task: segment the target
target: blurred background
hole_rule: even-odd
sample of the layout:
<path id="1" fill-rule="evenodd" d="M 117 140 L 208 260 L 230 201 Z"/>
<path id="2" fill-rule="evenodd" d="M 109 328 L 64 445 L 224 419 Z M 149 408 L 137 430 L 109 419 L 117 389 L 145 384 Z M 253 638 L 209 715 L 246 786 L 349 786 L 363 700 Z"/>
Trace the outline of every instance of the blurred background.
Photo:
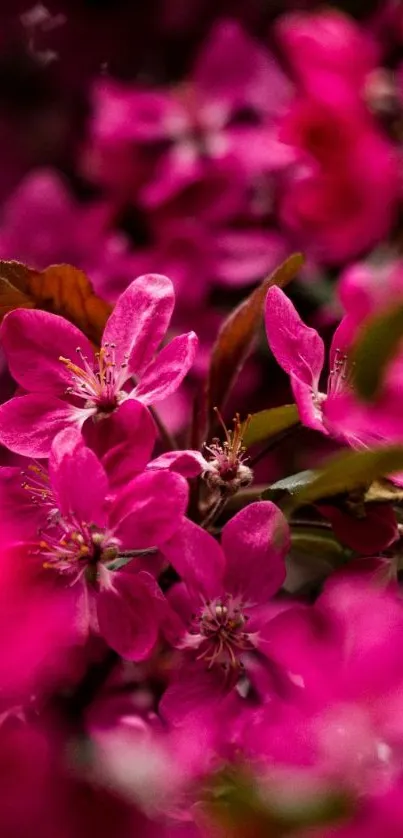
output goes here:
<path id="1" fill-rule="evenodd" d="M 227 314 L 291 253 L 302 250 L 306 263 L 287 289 L 303 319 L 329 341 L 345 307 L 359 318 L 403 295 L 402 151 L 403 147 L 403 6 L 401 0 L 335 0 L 331 5 L 301 0 L 109 0 L 1 0 L 0 13 L 0 260 L 18 260 L 38 270 L 64 261 L 84 270 L 98 295 L 112 304 L 135 276 L 150 272 L 167 274 L 174 282 L 177 301 L 169 335 L 195 329 L 200 341 L 196 363 L 184 385 L 158 409 L 169 428 L 185 444 L 195 394 L 202 387 L 216 333 Z M 315 613 L 312 634 L 295 621 L 276 637 L 277 647 L 308 661 L 308 681 L 312 677 L 314 730 L 308 714 L 283 714 L 281 684 L 275 666 L 256 688 L 264 695 L 279 689 L 278 708 L 257 702 L 255 687 L 241 678 L 239 693 L 220 715 L 207 709 L 208 723 L 169 730 L 155 710 L 169 678 L 172 652 L 163 641 L 151 659 L 138 664 L 123 662 L 95 636 L 88 647 L 77 648 L 70 601 L 23 585 L 27 557 L 14 551 L 0 571 L 0 622 L 3 651 L 0 661 L 0 818 L 3 838 L 82 838 L 88 835 L 153 838 L 253 838 L 299 835 L 304 838 L 398 838 L 402 835 L 401 614 L 393 600 L 349 599 L 342 587 L 327 600 L 330 617 L 344 615 L 351 666 L 346 668 L 340 636 L 326 635 L 322 612 Z M 293 401 L 288 378 L 270 354 L 262 323 L 261 335 L 226 408 L 225 419 Z M 336 443 L 307 429 L 302 440 L 280 444 L 254 469 L 257 485 L 312 467 Z M 217 773 L 217 753 L 236 765 L 241 748 L 282 768 L 271 776 L 263 759 L 262 781 L 252 791 L 248 775 Z M 197 783 L 214 773 L 211 801 L 219 787 L 225 812 L 234 810 L 234 823 L 219 832 L 212 812 L 193 805 Z M 310 766 L 333 754 L 337 784 L 328 788 L 308 771 L 293 775 L 292 763 Z M 349 814 L 353 799 L 358 801 L 357 831 L 312 828 L 330 816 Z M 328 575 L 334 565 L 316 565 L 311 539 L 305 553 L 314 578 Z M 6 400 L 15 387 L 2 364 L 0 400 Z M 363 553 L 376 549 L 367 517 L 359 522 L 369 535 Z M 307 747 L 313 729 L 320 743 L 320 760 Z M 247 696 L 255 724 L 237 701 Z M 15 461 L 2 449 L 0 465 Z M 36 705 L 31 698 L 37 683 L 42 684 Z M 323 540 L 318 539 L 316 551 L 322 560 Z M 291 689 L 302 687 L 294 675 Z"/>
<path id="2" fill-rule="evenodd" d="M 187 385 L 161 407 L 171 430 L 180 433 L 188 421 L 192 395 L 203 379 L 213 340 L 224 315 L 292 251 L 303 250 L 307 263 L 290 291 L 302 316 L 328 338 L 342 311 L 338 292 L 347 271 L 377 279 L 399 260 L 403 243 L 401 161 L 403 133 L 403 12 L 400 0 L 347 0 L 327 5 L 287 0 L 150 0 L 146 3 L 120 0 L 32 3 L 5 0 L 1 5 L 0 99 L 0 258 L 20 260 L 35 268 L 66 261 L 86 271 L 98 294 L 112 303 L 134 276 L 150 271 L 168 274 L 174 282 L 178 299 L 171 331 L 194 329 L 201 339 L 197 362 Z M 291 400 L 287 379 L 270 358 L 263 332 L 261 344 L 249 361 L 228 410 L 229 419 L 242 402 L 250 411 Z M 264 480 L 278 475 L 275 461 L 265 462 Z M 292 448 L 279 449 L 284 474 L 284 458 L 295 458 Z M 289 470 L 307 467 L 301 460 L 288 463 Z M 315 453 L 324 444 L 315 438 Z"/>

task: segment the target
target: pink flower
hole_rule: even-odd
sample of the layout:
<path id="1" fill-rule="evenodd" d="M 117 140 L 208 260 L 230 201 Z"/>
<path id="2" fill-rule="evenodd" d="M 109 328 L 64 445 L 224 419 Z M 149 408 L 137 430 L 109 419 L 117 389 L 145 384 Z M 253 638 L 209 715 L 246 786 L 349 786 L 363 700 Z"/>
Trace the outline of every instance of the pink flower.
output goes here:
<path id="1" fill-rule="evenodd" d="M 85 768 L 80 758 L 82 753 L 69 727 L 60 724 L 60 720 L 38 718 L 32 712 L 29 720 L 13 719 L 11 724 L 0 727 L 0 778 L 0 831 L 6 838 L 23 838 L 31 833 L 46 838 L 79 838 L 91 834 L 106 838 L 112 834 L 116 838 L 131 838 L 135 835 L 145 838 L 198 838 L 194 826 L 156 818 L 156 811 L 146 812 L 146 790 L 152 800 L 152 788 L 158 781 L 158 761 L 151 752 L 150 764 L 143 758 L 143 777 L 148 767 L 149 786 L 140 788 L 144 796 L 136 795 L 135 779 L 141 785 L 141 777 L 135 773 L 136 749 L 132 741 L 131 759 L 128 768 L 133 781 L 131 798 L 123 786 L 123 779 L 119 774 L 119 756 L 123 756 L 121 749 L 111 755 L 110 764 L 100 759 L 98 750 L 92 753 L 93 743 L 87 749 L 91 754 L 85 762 Z M 170 763 L 176 768 L 173 754 Z"/>
<path id="2" fill-rule="evenodd" d="M 158 91 L 140 86 L 124 87 L 115 81 L 103 80 L 96 85 L 94 93 L 94 113 L 92 127 L 94 156 L 103 159 L 107 178 L 109 169 L 116 170 L 116 183 L 122 180 L 118 164 L 110 163 L 112 150 L 121 162 L 127 160 L 128 183 L 136 181 L 131 172 L 134 154 L 146 144 L 149 154 L 160 140 L 169 140 L 171 145 L 158 164 L 144 193 L 148 204 L 152 190 L 154 202 L 166 201 L 184 180 L 191 182 L 199 177 L 200 164 L 205 156 L 214 160 L 230 155 L 246 170 L 261 168 L 262 162 L 271 169 L 271 156 L 268 150 L 270 139 L 270 130 L 259 123 L 270 119 L 281 108 L 289 93 L 289 84 L 271 55 L 249 36 L 236 21 L 228 19 L 220 21 L 214 26 L 196 61 L 188 80 L 177 87 Z M 248 125 L 236 118 L 245 107 L 258 118 Z M 236 67 L 233 60 L 235 53 L 237 57 Z"/>
<path id="3" fill-rule="evenodd" d="M 319 509 L 322 515 L 330 521 L 334 533 L 339 541 L 360 554 L 368 556 L 373 556 L 384 550 L 398 540 L 399 536 L 395 512 L 391 504 L 373 503 L 365 508 L 365 516 L 359 518 L 335 506 L 320 504 Z"/>
<path id="4" fill-rule="evenodd" d="M 281 44 L 296 76 L 299 93 L 291 105 L 280 129 L 280 138 L 295 150 L 295 164 L 289 171 L 280 205 L 280 212 L 283 222 L 301 244 L 322 261 L 339 264 L 367 249 L 387 235 L 395 218 L 399 193 L 399 162 L 397 149 L 382 132 L 365 106 L 364 86 L 370 73 L 376 68 L 378 53 L 374 40 L 347 17 L 337 11 L 327 10 L 309 14 L 292 14 L 281 19 L 278 28 Z"/>
<path id="5" fill-rule="evenodd" d="M 182 618 L 184 625 L 183 635 L 179 645 L 183 651 L 181 662 L 162 699 L 161 710 L 172 722 L 179 722 L 189 715 L 206 712 L 236 684 L 250 655 L 260 644 L 260 633 L 269 617 L 268 599 L 279 589 L 285 575 L 284 558 L 290 544 L 287 524 L 280 510 L 268 501 L 250 504 L 223 527 L 221 546 L 206 532 L 188 520 L 170 541 L 163 546 L 163 553 L 183 580 L 170 591 L 170 602 Z"/>
<path id="6" fill-rule="evenodd" d="M 345 313 L 345 320 L 348 321 L 351 334 L 351 342 L 356 337 L 358 329 L 368 318 L 384 309 L 390 308 L 391 300 L 400 301 L 403 297 L 403 260 L 391 258 L 378 264 L 362 261 L 349 266 L 342 273 L 337 286 L 338 295 Z"/>
<path id="7" fill-rule="evenodd" d="M 367 114 L 310 97 L 304 96 L 295 102 L 283 122 L 280 138 L 294 148 L 296 164 L 289 169 L 280 205 L 280 214 L 283 222 L 303 247 L 307 247 L 314 257 L 326 262 L 338 264 L 359 254 L 387 236 L 395 219 L 399 194 L 398 155 L 392 144 L 378 129 Z"/>
<path id="8" fill-rule="evenodd" d="M 364 28 L 357 25 L 353 19 L 335 9 L 325 9 L 308 13 L 291 13 L 280 18 L 277 24 L 277 36 L 298 81 L 309 95 L 329 101 L 344 101 L 350 97 L 352 107 L 361 108 L 363 104 L 362 93 L 368 74 L 376 68 L 380 57 L 376 42 Z"/>
<path id="9" fill-rule="evenodd" d="M 105 470 L 93 451 L 85 446 L 79 429 L 67 428 L 57 436 L 51 449 L 48 472 L 40 466 L 28 469 L 21 489 L 36 507 L 36 525 L 28 535 L 25 525 L 19 536 L 30 544 L 32 561 L 45 582 L 47 578 L 56 585 L 62 580 L 76 603 L 76 630 L 85 637 L 90 629 L 99 631 L 113 649 L 124 657 L 139 660 L 148 655 L 156 640 L 160 618 L 164 611 L 164 598 L 152 575 L 134 561 L 122 570 L 110 569 L 126 550 L 130 553 L 159 547 L 173 535 L 182 522 L 187 504 L 188 490 L 185 478 L 167 469 L 134 472 L 130 480 L 120 487 L 111 487 Z M 24 507 L 14 504 L 14 528 L 18 531 L 19 516 L 25 514 Z M 0 471 L 2 495 L 10 485 L 10 469 L 6 469 L 5 482 Z"/>
<path id="10" fill-rule="evenodd" d="M 340 404 L 340 395 L 347 394 L 350 402 L 354 402 L 354 396 L 350 395 L 348 358 L 345 350 L 350 340 L 350 323 L 343 319 L 333 335 L 329 358 L 329 373 L 326 392 L 320 391 L 320 379 L 324 365 L 324 344 L 316 330 L 305 325 L 299 316 L 292 303 L 280 288 L 272 287 L 268 292 L 266 300 L 265 319 L 267 336 L 270 348 L 278 363 L 290 377 L 290 381 L 302 423 L 306 426 L 341 439 L 355 448 L 386 441 L 381 429 L 377 427 L 376 421 L 357 434 L 353 423 L 350 429 L 350 415 L 344 412 L 343 423 L 333 421 L 333 406 Z"/>
<path id="11" fill-rule="evenodd" d="M 114 228 L 116 208 L 111 201 L 99 200 L 80 204 L 70 192 L 66 183 L 54 169 L 36 169 L 24 178 L 3 206 L 0 228 L 0 254 L 2 258 L 20 260 L 37 269 L 42 269 L 52 264 L 67 263 L 77 266 L 88 274 L 97 290 L 119 277 L 121 285 L 127 286 L 133 277 L 140 273 L 137 269 L 137 258 L 131 250 L 127 237 L 120 231 Z M 113 302 L 117 295 L 115 290 Z"/>
<path id="12" fill-rule="evenodd" d="M 380 391 L 375 400 L 370 404 L 358 400 L 349 388 L 340 388 L 337 397 L 328 402 L 326 407 L 327 419 L 336 430 L 345 427 L 345 417 L 348 416 L 349 432 L 355 439 L 364 441 L 368 439 L 400 443 L 403 439 L 402 410 L 402 391 L 401 387 L 403 358 L 401 349 L 397 348 L 395 356 L 386 367 Z M 342 275 L 338 289 L 341 302 L 345 310 L 342 325 L 346 354 L 356 338 L 360 329 L 364 329 L 368 318 L 390 308 L 391 301 L 399 302 L 402 298 L 403 290 L 403 268 L 401 260 L 392 259 L 375 266 L 362 262 L 349 267 Z M 400 484 L 403 479 L 401 475 L 394 475 L 392 479 Z"/>
<path id="13" fill-rule="evenodd" d="M 70 599 L 65 597 L 61 591 L 56 588 L 50 593 L 38 580 L 32 570 L 27 544 L 10 545 L 12 535 L 7 525 L 6 516 L 2 514 L 1 526 L 2 548 L 2 560 L 0 570 L 0 629 L 3 640 L 3 647 L 0 659 L 0 730 L 11 709 L 30 702 L 33 696 L 42 698 L 66 683 L 70 683 L 76 663 L 74 652 L 77 642 L 77 634 L 74 626 L 75 614 Z M 14 518 L 18 513 L 14 506 Z"/>
<path id="14" fill-rule="evenodd" d="M 29 393 L 12 399 L 0 406 L 0 441 L 15 452 L 34 457 L 43 457 L 48 455 L 53 438 L 58 431 L 72 425 L 82 428 L 87 419 L 111 421 L 123 401 L 136 399 L 146 404 L 162 399 L 175 391 L 192 364 L 198 340 L 193 332 L 176 337 L 153 358 L 168 326 L 174 305 L 174 293 L 171 281 L 167 277 L 152 274 L 135 279 L 119 299 L 104 329 L 100 352 L 95 354 L 89 340 L 73 325 L 59 316 L 38 310 L 17 310 L 7 315 L 3 322 L 0 334 L 11 372 L 17 383 Z"/>
<path id="15" fill-rule="evenodd" d="M 279 668 L 281 691 L 266 707 L 250 715 L 244 734 L 255 756 L 277 767 L 295 765 L 314 776 L 331 778 L 340 787 L 368 794 L 381 792 L 392 784 L 400 773 L 401 761 L 402 727 L 400 723 L 402 704 L 401 686 L 403 673 L 399 639 L 403 626 L 403 613 L 401 601 L 394 593 L 363 584 L 361 577 L 330 579 L 315 606 L 289 609 L 273 619 L 266 629 L 266 652 Z"/>

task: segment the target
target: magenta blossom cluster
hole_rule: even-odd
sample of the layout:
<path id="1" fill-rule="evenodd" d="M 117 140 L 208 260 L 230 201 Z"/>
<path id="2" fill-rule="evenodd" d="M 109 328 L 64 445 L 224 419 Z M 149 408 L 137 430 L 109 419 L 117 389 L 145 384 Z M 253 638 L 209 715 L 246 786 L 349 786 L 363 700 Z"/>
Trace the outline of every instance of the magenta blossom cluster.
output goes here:
<path id="1" fill-rule="evenodd" d="M 103 59 L 86 77 L 81 96 L 86 105 L 84 125 L 74 138 L 67 166 L 62 152 L 39 155 L 39 164 L 26 166 L 26 174 L 4 195 L 0 223 L 0 256 L 21 260 L 36 268 L 65 261 L 86 270 L 97 292 L 112 302 L 127 288 L 133 276 L 155 271 L 171 276 L 179 299 L 172 326 L 174 335 L 188 329 L 189 323 L 198 331 L 200 343 L 190 382 L 197 387 L 205 372 L 211 346 L 228 299 L 261 280 L 292 249 L 302 248 L 308 258 L 303 274 L 304 292 L 314 302 L 330 295 L 325 280 L 328 271 L 369 254 L 382 242 L 392 242 L 401 204 L 401 115 L 403 106 L 401 62 L 395 43 L 400 44 L 401 19 L 392 0 L 383 13 L 369 15 L 364 24 L 336 9 L 325 7 L 293 11 L 291 2 L 268 25 L 234 7 L 233 16 L 213 15 L 182 67 L 175 37 L 181 38 L 192 20 L 197 32 L 202 3 L 185 15 L 184 28 L 165 22 L 167 56 L 159 43 L 148 54 L 130 44 L 131 62 L 120 71 Z M 44 41 L 47 51 L 71 29 L 68 13 L 53 25 L 49 10 L 28 17 L 29 37 Z M 171 429 L 183 428 L 189 404 L 189 383 L 161 408 Z M 244 393 L 255 398 L 262 377 L 259 364 L 254 362 L 244 380 Z M 175 12 L 163 9 L 159 20 L 177 20 Z M 68 122 L 61 106 L 60 123 Z M 58 57 L 63 70 L 63 49 Z"/>
<path id="2" fill-rule="evenodd" d="M 290 518 L 254 484 L 253 462 L 242 443 L 256 420 L 236 417 L 234 430 L 195 449 L 174 445 L 158 414 L 158 403 L 178 388 L 194 360 L 195 334 L 182 335 L 160 348 L 174 305 L 174 287 L 167 277 L 153 273 L 136 278 L 119 299 L 107 323 L 99 349 L 65 319 L 42 311 L 18 309 L 6 315 L 1 328 L 2 347 L 18 390 L 0 409 L 0 440 L 9 452 L 10 464 L 0 469 L 2 560 L 0 568 L 0 623 L 4 645 L 0 659 L 0 824 L 3 835 L 23 838 L 28 833 L 73 838 L 93 832 L 125 838 L 199 838 L 265 835 L 270 824 L 283 823 L 298 836 L 376 838 L 382 825 L 391 838 L 401 831 L 403 668 L 403 608 L 398 581 L 400 531 L 393 505 L 374 504 L 364 521 L 349 514 L 345 497 L 319 503 L 320 518 Z M 349 377 L 349 349 L 376 299 L 359 266 L 341 282 L 347 311 L 333 338 L 328 388 L 322 391 L 319 380 L 324 362 L 324 344 L 315 330 L 305 326 L 284 291 L 273 285 L 264 304 L 271 351 L 290 377 L 302 424 L 355 449 L 397 441 L 375 404 L 371 427 Z M 302 528 L 312 550 L 332 544 L 345 556 L 340 565 L 305 578 L 295 558 L 295 537 Z M 384 383 L 388 394 L 399 369 L 398 352 Z M 347 303 L 360 294 L 363 316 Z M 344 416 L 344 426 L 338 419 L 347 399 L 354 405 Z M 390 281 L 399 281 L 399 268 L 395 265 Z"/>
<path id="3" fill-rule="evenodd" d="M 403 129 L 403 13 L 401 0 L 270 1 L 155 0 L 145 3 L 6 2 L 1 10 L 0 96 L 0 607 L 0 838 L 400 838 L 403 834 L 403 257 L 402 169 Z"/>

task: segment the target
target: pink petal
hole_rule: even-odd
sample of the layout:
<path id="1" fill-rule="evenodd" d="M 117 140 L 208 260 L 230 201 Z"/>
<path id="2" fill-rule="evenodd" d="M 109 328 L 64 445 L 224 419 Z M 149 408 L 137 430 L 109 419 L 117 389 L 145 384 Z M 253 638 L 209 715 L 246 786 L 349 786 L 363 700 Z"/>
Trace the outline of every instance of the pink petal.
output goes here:
<path id="1" fill-rule="evenodd" d="M 290 690 L 298 689 L 301 703 L 307 700 L 320 707 L 331 696 L 334 701 L 338 693 L 338 681 L 343 663 L 342 640 L 342 633 L 333 620 L 327 620 L 312 607 L 297 606 L 283 612 L 265 625 L 261 635 L 260 649 L 280 666 L 285 676 L 290 675 Z"/>
<path id="2" fill-rule="evenodd" d="M 248 35 L 235 20 L 228 19 L 220 22 L 214 27 L 198 58 L 192 79 L 208 103 L 219 107 L 219 118 L 225 121 L 234 109 L 245 106 L 260 109 L 267 112 L 275 112 L 289 90 L 289 84 L 276 63 L 265 49 Z"/>
<path id="3" fill-rule="evenodd" d="M 263 174 L 281 172 L 295 162 L 297 154 L 293 147 L 280 141 L 278 128 L 266 123 L 258 125 L 247 125 L 240 123 L 234 123 L 226 127 L 225 134 L 226 153 L 234 158 L 248 177 L 255 178 L 261 178 Z M 273 238 L 270 251 L 273 260 L 275 256 L 273 245 L 276 237 L 279 246 L 281 241 L 280 234 L 268 230 L 265 235 Z M 283 261 L 288 252 L 286 240 L 282 240 L 282 250 L 277 249 L 279 262 Z M 264 209 L 269 210 L 270 198 L 267 192 L 259 209 L 259 215 Z M 262 243 L 259 249 L 263 260 Z"/>
<path id="4" fill-rule="evenodd" d="M 97 141 L 101 143 L 116 143 L 118 148 L 122 143 L 147 142 L 166 139 L 167 130 L 167 121 L 171 108 L 171 97 L 161 89 L 155 88 L 142 88 L 138 86 L 126 85 L 103 77 L 94 86 L 92 93 L 93 117 L 92 132 Z"/>
<path id="5" fill-rule="evenodd" d="M 135 478 L 126 488 L 117 499 L 115 506 L 111 512 L 111 523 L 116 535 L 121 541 L 125 549 L 144 549 L 148 547 L 159 546 L 172 537 L 181 523 L 186 510 L 188 499 L 188 485 L 184 478 L 174 472 L 164 471 L 148 471 Z"/>
<path id="6" fill-rule="evenodd" d="M 329 354 L 329 365 L 330 371 L 333 369 L 336 358 L 343 358 L 347 353 L 356 336 L 357 330 L 357 319 L 349 316 L 344 316 L 335 330 L 331 343 Z"/>
<path id="7" fill-rule="evenodd" d="M 317 430 L 326 435 L 329 433 L 323 421 L 322 408 L 323 403 L 319 395 L 314 393 L 311 386 L 304 383 L 291 375 L 291 386 L 295 399 L 302 424 L 312 429 Z"/>
<path id="8" fill-rule="evenodd" d="M 244 600 L 254 603 L 263 603 L 279 589 L 285 577 L 285 567 L 284 560 L 290 545 L 289 527 L 281 511 L 271 502 L 263 501 L 250 504 L 233 517 L 223 528 L 221 543 L 226 557 L 226 568 L 224 586 L 226 590 L 236 595 L 240 594 Z"/>
<path id="9" fill-rule="evenodd" d="M 230 230 L 216 234 L 217 252 L 217 262 L 216 275 L 218 280 L 226 285 L 235 287 L 256 282 L 258 278 L 262 278 L 269 273 L 285 258 L 286 252 L 285 242 L 277 231 L 261 231 L 253 228 L 239 230 Z"/>
<path id="10" fill-rule="evenodd" d="M 225 558 L 221 547 L 211 535 L 190 520 L 185 519 L 181 527 L 169 541 L 163 545 L 162 551 L 166 559 L 170 562 L 186 584 L 193 598 L 214 598 L 222 593 Z"/>
<path id="11" fill-rule="evenodd" d="M 193 331 L 175 338 L 165 347 L 161 351 L 155 360 L 147 368 L 134 392 L 135 397 L 139 399 L 146 405 L 162 399 L 173 393 L 177 389 L 193 363 L 199 340 Z"/>
<path id="12" fill-rule="evenodd" d="M 172 605 L 171 601 L 162 591 L 154 576 L 148 571 L 141 570 L 138 575 L 144 585 L 148 590 L 153 600 L 153 606 L 156 610 L 160 629 L 164 636 L 172 646 L 177 646 L 180 640 L 183 636 L 184 625 L 182 620 Z"/>
<path id="13" fill-rule="evenodd" d="M 158 634 L 158 624 L 156 611 L 153 598 L 148 588 L 143 582 L 140 574 L 134 574 L 121 571 L 112 573 L 102 568 L 100 579 L 100 589 L 97 595 L 97 610 L 100 632 L 112 648 L 125 659 L 139 661 L 145 659 L 150 653 L 156 641 Z"/>
<path id="14" fill-rule="evenodd" d="M 56 434 L 68 426 L 77 422 L 77 414 L 74 408 L 65 402 L 58 399 L 39 394 L 30 394 L 11 399 L 0 406 L 0 443 L 19 454 L 35 458 L 47 457 Z M 83 411 L 83 420 L 87 417 Z"/>
<path id="15" fill-rule="evenodd" d="M 165 453 L 156 458 L 149 463 L 148 469 L 152 470 L 163 469 L 167 469 L 178 473 L 187 478 L 198 476 L 203 471 L 207 468 L 208 463 L 200 452 L 195 450 L 177 450 Z"/>
<path id="16" fill-rule="evenodd" d="M 102 344 L 111 343 L 116 345 L 116 363 L 121 365 L 127 355 L 129 362 L 128 371 L 138 375 L 142 373 L 152 359 L 168 327 L 174 306 L 174 290 L 171 280 L 164 276 L 157 274 L 148 274 L 135 279 L 119 298 L 114 309 L 107 322 L 103 335 Z"/>
<path id="17" fill-rule="evenodd" d="M 164 694 L 159 706 L 160 713 L 172 724 L 177 725 L 188 723 L 193 718 L 204 716 L 211 718 L 211 714 L 220 702 L 226 697 L 227 691 L 225 687 L 225 675 L 221 669 L 217 667 L 210 669 L 199 663 L 193 663 L 190 657 L 185 657 L 182 665 L 175 675 Z"/>
<path id="18" fill-rule="evenodd" d="M 362 584 L 360 579 L 346 576 L 331 576 L 316 604 L 317 608 L 322 610 L 325 615 L 337 618 L 343 634 L 339 652 L 340 656 L 340 667 L 338 675 L 338 688 L 343 690 L 344 698 L 361 698 L 370 704 L 372 696 L 385 695 L 390 688 L 401 684 L 403 662 L 399 640 L 403 627 L 403 615 L 402 604 L 392 591 L 385 590 L 380 586 L 370 587 L 367 581 Z"/>
<path id="19" fill-rule="evenodd" d="M 365 518 L 357 518 L 334 506 L 323 505 L 319 507 L 322 514 L 331 522 L 333 531 L 339 541 L 362 555 L 372 556 L 386 549 L 398 539 L 398 532 L 395 512 L 391 506 L 379 503 L 367 507 Z"/>
<path id="20" fill-rule="evenodd" d="M 30 541 L 43 521 L 43 507 L 33 502 L 32 494 L 24 486 L 26 480 L 29 484 L 30 467 L 25 471 L 17 467 L 0 467 L 0 501 L 2 536 L 3 543 L 11 538 L 12 541 Z"/>
<path id="21" fill-rule="evenodd" d="M 80 360 L 76 350 L 79 346 L 89 360 L 93 360 L 93 351 L 90 343 L 80 330 L 64 318 L 44 311 L 18 309 L 6 315 L 0 329 L 0 339 L 6 354 L 12 376 L 25 390 L 64 396 L 67 387 L 71 384 L 71 375 L 64 364 L 59 360 L 60 356 L 68 358 L 81 367 Z"/>
<path id="22" fill-rule="evenodd" d="M 115 487 L 126 484 L 138 473 L 144 470 L 151 457 L 157 435 L 156 425 L 149 410 L 139 402 L 133 399 L 127 399 L 108 417 L 108 421 L 99 423 L 89 423 L 89 428 L 91 435 L 91 445 L 97 452 L 109 477 L 111 486 Z"/>
<path id="23" fill-rule="evenodd" d="M 273 286 L 268 292 L 266 300 L 265 317 L 267 336 L 270 347 L 276 359 L 284 371 L 317 390 L 319 379 L 324 363 L 324 348 L 323 341 L 315 330 L 305 325 L 296 311 L 292 303 L 280 288 Z"/>
<path id="24" fill-rule="evenodd" d="M 140 202 L 147 210 L 152 211 L 164 204 L 175 199 L 182 194 L 186 194 L 186 190 L 202 178 L 202 163 L 199 157 L 192 152 L 183 154 L 182 146 L 174 146 L 159 160 L 156 166 L 153 178 L 145 184 L 140 193 Z"/>
<path id="25" fill-rule="evenodd" d="M 58 507 L 62 515 L 73 514 L 82 522 L 102 526 L 106 525 L 105 502 L 108 491 L 108 481 L 104 470 L 95 453 L 85 446 L 79 428 L 67 428 L 59 433 L 53 442 L 49 460 L 49 472 L 51 483 L 57 502 Z"/>
<path id="26" fill-rule="evenodd" d="M 397 442 L 401 442 L 403 435 L 403 412 L 398 406 L 400 402 L 399 395 L 387 394 L 376 403 L 369 406 L 358 401 L 352 392 L 345 391 L 337 395 L 330 394 L 323 405 L 324 419 L 331 434 L 347 441 L 353 448 L 372 447 L 376 445 Z"/>
<path id="27" fill-rule="evenodd" d="M 200 605 L 200 597 L 192 598 L 188 588 L 184 582 L 177 582 L 167 591 L 167 598 L 172 608 L 179 616 L 183 625 L 183 635 L 185 632 L 185 627 L 191 624 L 195 609 Z"/>

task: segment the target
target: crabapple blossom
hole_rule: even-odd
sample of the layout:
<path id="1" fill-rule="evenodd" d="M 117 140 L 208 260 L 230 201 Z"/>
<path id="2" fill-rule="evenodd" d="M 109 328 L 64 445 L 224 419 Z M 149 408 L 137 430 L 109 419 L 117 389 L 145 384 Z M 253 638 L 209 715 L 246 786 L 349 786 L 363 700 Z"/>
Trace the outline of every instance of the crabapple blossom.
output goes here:
<path id="1" fill-rule="evenodd" d="M 171 281 L 166 277 L 154 274 L 141 277 L 133 281 L 119 299 L 105 326 L 99 351 L 95 353 L 89 340 L 73 325 L 61 317 L 38 310 L 18 310 L 9 314 L 2 324 L 0 338 L 8 360 L 10 370 L 16 381 L 28 393 L 12 399 L 0 407 L 0 441 L 16 453 L 36 457 L 47 457 L 53 439 L 57 432 L 72 425 L 81 428 L 89 418 L 93 421 L 112 420 L 123 401 L 137 399 L 147 405 L 164 398 L 176 390 L 192 364 L 198 340 L 193 332 L 176 337 L 153 358 L 168 326 L 174 306 L 174 293 Z"/>
<path id="2" fill-rule="evenodd" d="M 25 495 L 25 503 L 14 506 L 10 514 L 9 526 L 14 528 L 13 540 L 19 537 L 28 544 L 32 563 L 36 564 L 38 575 L 57 584 L 62 582 L 75 598 L 77 634 L 85 637 L 90 630 L 101 633 L 112 647 L 125 657 L 139 659 L 148 655 L 158 636 L 159 615 L 164 612 L 164 599 L 153 576 L 134 561 L 130 566 L 114 570 L 114 561 L 127 551 L 131 555 L 159 547 L 171 537 L 182 522 L 187 502 L 188 490 L 184 477 L 166 469 L 147 470 L 134 475 L 130 482 L 113 491 L 104 468 L 93 451 L 86 447 L 78 429 L 68 428 L 57 435 L 51 450 L 48 470 L 38 464 L 29 465 L 20 487 L 20 495 Z M 6 469 L 5 476 L 0 472 L 2 495 L 14 480 L 22 478 Z M 23 528 L 18 531 L 19 515 L 23 518 L 29 502 L 35 507 Z"/>
<path id="3" fill-rule="evenodd" d="M 161 711 L 170 719 L 177 722 L 188 714 L 206 711 L 236 685 L 250 654 L 262 646 L 265 626 L 272 614 L 268 600 L 279 588 L 285 576 L 284 558 L 289 547 L 289 533 L 285 519 L 279 509 L 269 502 L 251 503 L 224 526 L 220 545 L 205 531 L 188 520 L 161 549 L 183 580 L 170 590 L 169 600 L 183 621 L 183 634 L 178 646 L 182 649 L 181 661 L 162 699 Z"/>

